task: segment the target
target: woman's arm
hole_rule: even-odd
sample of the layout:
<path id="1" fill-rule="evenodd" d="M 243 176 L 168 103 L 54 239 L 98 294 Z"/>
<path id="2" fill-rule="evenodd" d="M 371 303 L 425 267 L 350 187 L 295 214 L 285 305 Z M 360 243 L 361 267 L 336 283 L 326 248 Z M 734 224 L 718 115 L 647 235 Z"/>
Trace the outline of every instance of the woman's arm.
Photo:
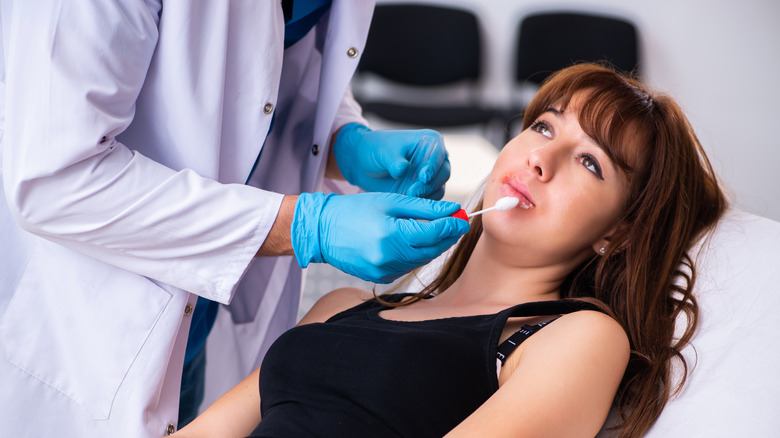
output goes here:
<path id="1" fill-rule="evenodd" d="M 259 383 L 259 368 L 221 397 L 206 410 L 189 424 L 173 435 L 180 438 L 226 438 L 231 437 L 242 438 L 248 436 L 257 426 L 261 420 L 260 409 Z"/>
<path id="2" fill-rule="evenodd" d="M 510 376 L 502 375 L 500 389 L 471 415 L 446 436 L 450 438 L 471 437 L 594 437 L 605 421 L 629 359 L 629 343 L 626 335 L 618 323 L 606 315 L 593 311 L 581 311 L 562 317 L 527 340 L 510 357 L 515 356 L 502 370 L 502 374 L 510 372 Z"/>

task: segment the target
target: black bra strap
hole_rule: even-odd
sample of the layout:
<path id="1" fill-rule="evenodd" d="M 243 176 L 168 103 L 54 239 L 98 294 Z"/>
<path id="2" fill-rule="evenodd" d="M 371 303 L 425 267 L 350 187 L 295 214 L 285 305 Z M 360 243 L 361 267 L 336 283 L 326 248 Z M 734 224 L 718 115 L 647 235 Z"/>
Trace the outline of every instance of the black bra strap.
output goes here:
<path id="1" fill-rule="evenodd" d="M 545 326 L 556 320 L 557 317 L 547 321 L 533 325 L 525 325 L 500 344 L 497 351 L 497 359 L 501 362 L 501 366 L 504 365 L 506 357 L 514 351 L 517 346 L 518 346 L 529 337 Z"/>
<path id="2" fill-rule="evenodd" d="M 533 302 L 521 304 L 507 310 L 509 317 L 516 317 L 566 314 L 582 310 L 592 310 L 601 311 L 598 307 L 592 304 L 586 302 L 574 300 L 558 300 L 554 301 Z M 497 357 L 503 367 L 506 357 L 507 357 L 524 341 L 529 337 L 545 326 L 556 320 L 558 316 L 545 322 L 533 325 L 525 325 L 498 346 Z"/>

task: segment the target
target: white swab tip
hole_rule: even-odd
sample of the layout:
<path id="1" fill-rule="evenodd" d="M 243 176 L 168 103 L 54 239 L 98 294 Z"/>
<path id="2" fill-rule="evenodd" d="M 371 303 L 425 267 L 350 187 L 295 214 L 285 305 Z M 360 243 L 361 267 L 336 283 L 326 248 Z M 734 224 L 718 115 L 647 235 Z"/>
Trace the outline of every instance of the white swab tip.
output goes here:
<path id="1" fill-rule="evenodd" d="M 516 207 L 520 201 L 518 198 L 509 196 L 511 197 L 505 197 L 501 198 L 497 201 L 495 205 L 495 209 L 499 211 L 506 211 Z"/>

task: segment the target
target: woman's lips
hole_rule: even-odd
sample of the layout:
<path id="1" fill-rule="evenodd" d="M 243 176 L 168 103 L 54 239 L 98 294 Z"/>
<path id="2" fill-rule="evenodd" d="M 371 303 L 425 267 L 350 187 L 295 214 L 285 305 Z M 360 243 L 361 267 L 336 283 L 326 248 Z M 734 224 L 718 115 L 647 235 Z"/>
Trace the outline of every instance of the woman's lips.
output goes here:
<path id="1" fill-rule="evenodd" d="M 507 176 L 504 180 L 501 189 L 502 193 L 506 196 L 512 196 L 520 199 L 519 207 L 526 209 L 535 207 L 535 203 L 534 203 L 527 186 L 517 178 L 512 176 Z"/>

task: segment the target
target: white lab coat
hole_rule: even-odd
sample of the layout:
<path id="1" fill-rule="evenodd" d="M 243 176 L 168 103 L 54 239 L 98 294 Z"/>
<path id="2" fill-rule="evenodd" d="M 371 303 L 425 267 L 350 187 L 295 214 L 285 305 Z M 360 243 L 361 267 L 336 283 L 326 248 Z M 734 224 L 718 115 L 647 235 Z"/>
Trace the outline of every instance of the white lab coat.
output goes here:
<path id="1" fill-rule="evenodd" d="M 374 1 L 337 0 L 318 26 L 304 40 L 282 53 L 283 17 L 278 1 L 205 1 L 183 0 L 114 2 L 1 0 L 2 57 L 0 68 L 0 133 L 3 189 L 0 204 L 0 407 L 2 436 L 161 436 L 176 420 L 181 369 L 192 306 L 199 295 L 233 306 L 239 330 L 257 341 L 244 355 L 255 358 L 272 337 L 295 322 L 301 272 L 290 256 L 251 262 L 276 217 L 282 194 L 320 189 L 331 133 L 350 121 L 364 122 L 347 86 L 358 61 L 365 42 Z M 249 185 L 244 185 L 262 147 L 263 153 Z"/>

